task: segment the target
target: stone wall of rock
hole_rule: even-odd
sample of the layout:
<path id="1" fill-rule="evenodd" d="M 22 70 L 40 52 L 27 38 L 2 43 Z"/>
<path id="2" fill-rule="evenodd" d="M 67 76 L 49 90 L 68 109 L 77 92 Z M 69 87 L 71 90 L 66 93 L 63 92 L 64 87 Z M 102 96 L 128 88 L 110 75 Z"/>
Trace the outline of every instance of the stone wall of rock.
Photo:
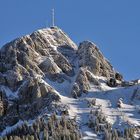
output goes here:
<path id="1" fill-rule="evenodd" d="M 80 69 L 78 74 L 74 86 L 73 84 L 72 92 L 71 92 L 73 97 L 76 97 L 81 96 L 82 93 L 84 93 L 88 92 L 90 88 L 90 84 L 92 84 L 96 87 L 100 89 L 100 82 L 94 77 L 98 76 L 102 76 L 106 78 L 106 79 L 115 78 L 116 78 L 116 72 L 113 68 L 111 64 L 109 62 L 103 55 L 100 51 L 95 44 L 89 41 L 85 41 L 81 43 L 80 44 L 78 48 L 77 54 L 78 58 L 79 69 Z M 120 78 L 122 81 L 122 77 L 121 79 L 118 72 L 117 74 L 117 78 Z"/>
<path id="2" fill-rule="evenodd" d="M 102 54 L 95 44 L 89 41 L 85 41 L 81 43 L 80 44 L 78 50 L 79 61 L 79 65 L 80 67 L 84 67 L 86 68 L 95 75 L 99 76 L 110 77 L 114 77 L 116 72 L 114 70 L 112 66 Z"/>
<path id="3" fill-rule="evenodd" d="M 75 85 L 74 83 L 71 93 L 74 98 L 80 97 L 83 93 L 88 93 L 88 92 L 90 88 L 90 84 L 92 84 L 98 87 L 99 86 L 100 88 L 100 83 L 92 74 L 88 69 L 84 68 L 81 67 L 75 81 Z"/>
<path id="4" fill-rule="evenodd" d="M 59 86 L 64 83 L 69 85 L 72 89 L 64 94 L 68 94 L 69 91 L 75 99 L 83 94 L 88 93 L 91 84 L 100 89 L 100 82 L 96 76 L 102 76 L 106 78 L 117 77 L 117 79 L 122 79 L 121 75 L 117 74 L 116 73 L 111 65 L 102 54 L 95 44 L 91 42 L 87 41 L 81 42 L 78 48 L 73 41 L 60 29 L 56 27 L 51 28 L 43 29 L 36 31 L 30 35 L 27 35 L 17 39 L 3 46 L 0 50 L 0 88 L 6 89 L 3 92 L 5 97 L 4 101 L 0 99 L 1 114 L 0 119 L 4 121 L 0 121 L 0 130 L 3 130 L 5 126 L 13 125 L 21 119 L 28 119 L 33 118 L 41 113 L 42 110 L 45 109 L 51 110 L 53 107 L 53 103 L 57 103 L 61 102 L 60 93 L 58 93 L 53 85 L 59 84 Z M 7 106 L 6 113 L 4 109 L 5 101 Z M 48 83 L 54 82 L 51 87 Z"/>
<path id="5" fill-rule="evenodd" d="M 63 73 L 67 75 L 72 76 L 74 73 L 73 67 L 66 57 L 58 51 L 57 52 L 57 48 L 63 48 L 65 45 L 67 49 L 69 49 L 72 53 L 76 54 L 77 47 L 62 30 L 56 27 L 51 29 L 51 28 L 39 30 L 31 34 L 17 39 L 9 43 L 2 47 L 0 51 L 0 70 L 1 74 L 0 76 L 2 77 L 1 82 L 5 82 L 4 81 L 3 75 L 6 75 L 5 80 L 6 78 L 7 86 L 14 91 L 17 90 L 18 86 L 17 86 L 20 81 L 24 80 L 28 77 L 35 77 L 38 75 L 42 77 L 46 76 L 51 79 L 52 77 L 52 80 L 56 80 L 58 75 L 60 76 Z"/>
<path id="6" fill-rule="evenodd" d="M 45 82 L 43 82 L 46 77 L 53 81 L 62 81 L 65 77 L 74 75 L 74 70 L 71 63 L 69 61 L 66 54 L 62 54 L 64 46 L 67 50 L 69 55 L 71 53 L 76 54 L 77 47 L 71 39 L 59 28 L 55 27 L 56 28 L 52 28 L 42 29 L 35 32 L 30 35 L 23 36 L 12 41 L 3 46 L 0 50 L 0 87 L 3 87 L 7 93 L 13 94 L 11 99 L 7 95 L 7 102 L 10 102 L 7 107 L 7 111 L 3 116 L 4 108 L 4 101 L 0 100 L 1 114 L 0 119 L 3 119 L 3 122 L 0 121 L 1 126 L 0 130 L 5 128 L 2 126 L 13 125 L 13 123 L 18 121 L 20 117 L 26 119 L 34 116 L 39 113 L 42 109 L 47 107 L 50 111 L 52 108 L 52 104 L 56 102 L 56 103 L 60 101 L 60 98 L 58 94 L 55 89 Z M 11 116 L 11 119 L 8 117 Z"/>

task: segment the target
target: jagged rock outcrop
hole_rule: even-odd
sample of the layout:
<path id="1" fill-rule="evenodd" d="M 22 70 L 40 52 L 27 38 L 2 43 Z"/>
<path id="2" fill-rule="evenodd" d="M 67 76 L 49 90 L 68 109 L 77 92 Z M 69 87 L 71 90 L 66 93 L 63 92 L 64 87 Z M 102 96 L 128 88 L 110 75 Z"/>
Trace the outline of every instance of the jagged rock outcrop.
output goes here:
<path id="1" fill-rule="evenodd" d="M 53 58 L 49 58 L 49 57 L 45 59 L 39 66 L 39 67 L 47 76 L 48 77 L 51 79 L 57 78 L 57 74 L 58 76 L 62 71 L 57 65 L 54 61 Z"/>
<path id="2" fill-rule="evenodd" d="M 109 77 L 113 77 L 115 76 L 115 72 L 112 66 L 102 54 L 95 44 L 89 41 L 85 41 L 81 43 L 80 43 L 78 51 L 79 59 L 79 66 L 81 67 L 85 67 L 95 75 L 100 76 Z"/>
<path id="3" fill-rule="evenodd" d="M 37 78 L 36 79 L 34 78 L 30 78 L 29 80 L 25 81 L 25 82 L 21 88 L 20 88 L 18 93 L 19 95 L 20 101 L 24 103 L 24 104 L 28 103 L 32 103 L 37 100 L 43 98 L 47 98 L 51 101 L 49 102 L 54 101 L 59 101 L 60 99 L 60 98 L 54 89 L 50 86 L 44 83 L 44 82 Z"/>
<path id="4" fill-rule="evenodd" d="M 88 91 L 90 87 L 88 79 L 85 71 L 83 70 L 85 69 L 80 68 L 82 69 L 80 69 L 78 74 L 74 85 L 73 86 L 72 93 L 71 93 L 73 97 L 77 98 L 77 97 L 81 96 L 82 92 L 83 93 L 89 92 Z"/>
<path id="5" fill-rule="evenodd" d="M 117 134 L 119 135 L 115 139 L 126 137 L 123 133 L 129 134 L 128 133 L 131 127 L 139 126 L 138 114 L 140 109 L 139 108 L 140 92 L 138 84 L 140 80 L 136 80 L 128 82 L 123 80 L 123 76 L 113 68 L 109 61 L 106 59 L 95 44 L 89 41 L 84 41 L 77 47 L 69 37 L 60 29 L 56 27 L 50 27 L 52 28 L 43 29 L 36 31 L 31 34 L 17 39 L 3 46 L 0 50 L 0 137 L 7 135 L 4 139 L 16 139 L 18 135 L 24 140 L 26 136 L 29 139 L 40 139 L 47 138 L 46 134 L 52 138 L 52 131 L 53 133 L 54 139 L 58 137 L 61 139 L 79 139 L 77 133 L 79 129 L 76 124 L 80 125 L 82 132 L 87 128 L 89 132 L 89 127 L 94 129 L 96 134 L 102 136 L 98 138 L 104 138 L 108 133 L 111 137 Z M 124 100 L 123 106 L 118 105 L 118 107 L 123 107 L 121 111 L 116 108 L 119 98 Z M 66 129 L 61 133 L 58 127 L 61 127 Z M 96 139 L 95 135 L 87 138 Z M 54 132 L 54 126 L 59 130 Z M 139 134 L 139 128 L 138 133 L 132 132 L 130 139 L 134 133 Z M 129 130 L 122 129 L 121 126 Z M 83 136 L 88 135 L 86 132 Z M 134 86 L 131 88 L 126 86 Z M 126 87 L 124 88 L 117 88 L 118 87 Z M 74 99 L 71 97 L 77 98 L 79 99 Z M 58 120 L 62 117 L 62 120 Z M 14 137 L 11 137 L 12 133 Z M 35 135 L 32 137 L 29 135 Z"/>
<path id="6" fill-rule="evenodd" d="M 74 76 L 74 70 L 73 65 L 69 58 L 70 58 L 71 54 L 76 55 L 77 47 L 71 39 L 60 29 L 56 27 L 51 28 L 39 30 L 29 35 L 24 36 L 13 41 L 3 46 L 0 50 L 0 84 L 5 90 L 6 97 L 10 96 L 8 92 L 13 95 L 9 105 L 8 102 L 7 111 L 3 114 L 4 108 L 3 101 L 0 102 L 1 110 L 2 117 L 3 121 L 1 125 L 0 130 L 4 129 L 5 126 L 9 125 L 13 125 L 18 121 L 20 117 L 26 119 L 34 116 L 38 114 L 45 108 L 49 110 L 53 109 L 52 104 L 61 100 L 56 90 L 44 81 L 43 80 L 47 78 L 53 81 L 59 81 L 63 82 L 69 76 Z M 10 100 L 7 97 L 7 102 Z M 11 115 L 12 119 L 9 118 Z"/>
<path id="7" fill-rule="evenodd" d="M 13 91 L 17 89 L 16 85 L 19 81 L 24 80 L 25 80 L 27 76 L 36 77 L 36 75 L 39 75 L 43 77 L 46 76 L 51 77 L 53 77 L 60 74 L 58 73 L 65 73 L 70 76 L 71 75 L 73 75 L 74 71 L 72 66 L 70 62 L 67 60 L 66 56 L 61 54 L 59 51 L 60 49 L 62 52 L 62 48 L 66 48 L 71 51 L 71 52 L 76 53 L 77 47 L 62 30 L 56 27 L 52 28 L 51 28 L 39 30 L 30 35 L 25 36 L 15 40 L 5 45 L 0 51 L 0 72 L 7 75 L 6 80 L 8 84 L 8 85 Z M 59 48 L 58 50 L 57 52 L 57 48 Z"/>
<path id="8" fill-rule="evenodd" d="M 60 54 L 57 54 L 53 55 L 54 60 L 56 64 L 57 64 L 60 69 L 61 67 L 62 72 L 69 76 L 73 76 L 74 74 L 74 70 L 72 66 L 73 65 L 69 63 L 71 62 L 67 61 L 69 60 L 65 58 L 67 57 L 63 57 L 65 56 L 63 55 L 59 53 Z"/>
<path id="9" fill-rule="evenodd" d="M 98 76 L 102 76 L 107 78 L 108 79 L 113 78 L 117 78 L 118 80 L 122 80 L 122 76 L 118 73 L 117 73 L 109 62 L 103 55 L 100 51 L 95 44 L 89 41 L 85 41 L 81 43 L 80 44 L 77 52 L 78 58 L 78 62 L 80 69 L 79 74 L 78 74 L 74 85 L 72 89 L 72 93 L 73 97 L 80 96 L 81 96 L 82 93 L 87 93 L 90 88 L 90 84 L 92 84 L 101 89 L 100 84 L 100 82 L 94 77 Z"/>
<path id="10" fill-rule="evenodd" d="M 85 41 L 81 43 L 78 48 L 62 30 L 56 27 L 51 28 L 39 30 L 29 35 L 19 38 L 5 45 L 0 51 L 0 66 L 1 66 L 0 70 L 1 84 L 6 84 L 12 91 L 16 91 L 27 78 L 31 80 L 31 78 L 41 77 L 42 78 L 46 77 L 53 81 L 65 81 L 67 76 L 73 76 L 76 74 L 76 79 L 71 92 L 73 96 L 74 95 L 80 96 L 82 93 L 86 93 L 90 88 L 91 82 L 93 85 L 100 86 L 100 83 L 95 76 L 103 76 L 107 78 L 117 77 L 118 79 L 122 80 L 121 75 L 117 74 L 110 63 L 106 59 L 102 54 L 95 44 L 89 41 Z M 76 64 L 77 60 L 79 65 L 79 72 L 78 74 L 75 73 L 76 69 Z M 40 94 L 40 89 L 37 89 L 36 93 Z"/>
<path id="11" fill-rule="evenodd" d="M 90 71 L 86 70 L 86 74 L 88 81 L 94 85 L 99 86 L 100 84 L 100 83 L 94 76 Z"/>
<path id="12" fill-rule="evenodd" d="M 82 93 L 86 93 L 88 92 L 90 88 L 90 84 L 92 84 L 98 87 L 99 85 L 100 87 L 100 82 L 94 77 L 90 71 L 86 68 L 81 67 L 78 74 L 74 85 L 73 86 L 72 91 L 71 93 L 74 98 L 80 97 L 82 94 Z"/>
<path id="13" fill-rule="evenodd" d="M 30 35 L 25 36 L 17 39 L 3 46 L 0 50 L 0 86 L 2 86 L 4 90 L 5 97 L 7 105 L 6 112 L 4 112 L 4 101 L 0 101 L 1 112 L 0 123 L 0 130 L 3 130 L 6 126 L 10 126 L 15 124 L 21 119 L 25 120 L 32 119 L 41 114 L 44 109 L 48 111 L 56 111 L 57 105 L 61 102 L 61 88 L 67 84 L 67 89 L 62 91 L 62 93 L 66 95 L 70 93 L 74 98 L 80 97 L 84 93 L 88 93 L 92 85 L 101 90 L 101 83 L 97 77 L 102 76 L 107 79 L 113 77 L 117 74 L 111 65 L 102 54 L 95 44 L 89 41 L 84 41 L 77 47 L 71 39 L 60 29 L 56 27 L 51 28 L 43 29 L 36 31 Z M 117 75 L 118 80 L 122 80 L 121 75 Z"/>

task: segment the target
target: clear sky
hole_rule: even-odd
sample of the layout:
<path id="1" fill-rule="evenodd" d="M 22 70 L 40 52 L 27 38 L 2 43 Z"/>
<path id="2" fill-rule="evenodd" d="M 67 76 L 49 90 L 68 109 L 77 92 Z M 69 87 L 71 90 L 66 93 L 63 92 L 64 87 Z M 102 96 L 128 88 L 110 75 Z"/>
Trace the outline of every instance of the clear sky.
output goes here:
<path id="1" fill-rule="evenodd" d="M 117 70 L 123 74 L 126 79 L 133 79 L 140 78 L 140 63 L 139 59 L 140 49 L 140 0 L 0 0 L 0 46 L 4 45 L 7 42 L 12 40 L 16 38 L 30 33 L 38 29 L 43 28 L 50 25 L 51 14 L 51 10 L 54 6 L 56 13 L 56 22 L 57 26 L 61 28 L 78 44 L 84 40 L 90 40 L 97 44 L 103 53 L 109 60 Z"/>

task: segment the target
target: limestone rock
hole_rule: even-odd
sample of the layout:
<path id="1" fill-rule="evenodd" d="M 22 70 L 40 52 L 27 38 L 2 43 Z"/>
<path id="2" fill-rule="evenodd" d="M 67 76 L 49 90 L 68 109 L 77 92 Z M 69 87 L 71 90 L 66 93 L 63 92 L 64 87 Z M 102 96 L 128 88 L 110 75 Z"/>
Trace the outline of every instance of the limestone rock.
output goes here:
<path id="1" fill-rule="evenodd" d="M 78 74 L 74 85 L 73 84 L 72 93 L 71 91 L 72 96 L 76 98 L 80 96 L 81 96 L 82 93 L 87 93 L 91 87 L 90 88 L 90 84 L 92 84 L 98 87 L 100 87 L 100 82 L 94 77 L 92 73 L 85 68 L 83 68 L 81 67 Z"/>
<path id="2" fill-rule="evenodd" d="M 61 67 L 62 72 L 66 73 L 68 76 L 73 76 L 74 75 L 74 71 L 72 66 L 68 60 L 68 59 L 65 58 L 62 54 L 58 53 L 59 54 L 56 54 L 53 56 L 54 60 L 59 67 L 60 69 Z"/>
<path id="3" fill-rule="evenodd" d="M 54 61 L 53 58 L 49 58 L 49 57 L 45 59 L 39 66 L 40 69 L 46 74 L 50 76 L 56 75 L 62 72 L 61 70 Z"/>
<path id="4" fill-rule="evenodd" d="M 46 98 L 53 97 L 52 100 L 53 101 L 59 101 L 60 98 L 53 88 L 52 88 L 48 85 L 46 85 L 39 80 L 38 78 L 34 79 L 35 78 L 31 78 L 27 80 L 24 85 L 20 88 L 19 93 L 20 99 L 21 99 L 23 103 L 31 103 L 38 99 L 42 98 Z"/>
<path id="5" fill-rule="evenodd" d="M 107 79 L 111 78 L 115 78 L 120 81 L 124 81 L 121 75 L 115 71 L 111 65 L 102 54 L 95 44 L 91 42 L 87 41 L 82 42 L 79 47 L 60 29 L 56 27 L 52 27 L 36 31 L 29 35 L 24 36 L 16 39 L 10 42 L 3 46 L 0 50 L 0 84 L 5 90 L 4 96 L 9 94 L 5 100 L 8 104 L 5 115 L 1 117 L 3 117 L 2 121 L 0 121 L 0 132 L 5 126 L 13 125 L 21 119 L 25 120 L 34 119 L 39 115 L 45 110 L 50 111 L 55 110 L 58 104 L 61 104 L 61 100 L 60 95 L 62 91 L 66 95 L 71 93 L 73 97 L 77 98 L 83 94 L 87 94 L 91 87 L 100 88 L 101 84 L 99 79 L 97 78 L 102 76 Z M 1 99 L 0 103 L 1 111 L 0 113 L 3 114 L 5 110 L 4 109 L 4 103 Z M 62 90 L 61 92 L 61 88 L 65 88 Z"/>
<path id="6" fill-rule="evenodd" d="M 91 72 L 95 75 L 107 77 L 114 77 L 115 73 L 115 72 L 112 66 L 104 57 L 100 51 L 97 47 L 96 45 L 91 42 L 87 41 L 83 41 L 85 42 L 80 43 L 79 50 L 78 48 L 79 62 L 79 66 L 81 67 L 85 67 Z"/>
<path id="7" fill-rule="evenodd" d="M 8 85 L 10 89 L 11 88 L 14 92 L 17 88 L 18 82 L 22 81 L 22 77 L 19 77 L 21 76 L 17 74 L 19 73 L 14 72 L 16 71 L 10 70 L 6 72 L 6 76 L 5 77 L 7 85 L 7 87 Z"/>
<path id="8" fill-rule="evenodd" d="M 100 84 L 100 83 L 93 75 L 90 71 L 86 70 L 86 75 L 90 83 L 95 84 L 93 85 L 99 86 Z"/>
<path id="9" fill-rule="evenodd" d="M 51 77 L 53 77 L 53 78 L 57 75 L 62 72 L 70 76 L 72 76 L 74 73 L 72 66 L 67 58 L 62 54 L 58 51 L 61 49 L 61 52 L 65 48 L 70 51 L 69 52 L 73 54 L 76 53 L 77 47 L 71 39 L 60 29 L 56 27 L 55 28 L 51 28 L 39 30 L 29 35 L 16 39 L 13 41 L 3 46 L 0 51 L 0 72 L 4 73 L 8 73 L 10 76 L 7 78 L 9 87 L 11 88 L 17 84 L 13 85 L 12 80 L 14 79 L 10 79 L 12 74 L 12 72 L 14 76 L 18 75 L 18 79 L 20 74 L 20 76 L 23 80 L 25 76 L 24 74 L 25 74 L 32 77 L 36 77 L 36 75 L 39 75 L 43 77 L 52 75 L 56 75 Z M 21 70 L 22 68 L 22 73 L 18 74 L 19 72 L 12 70 L 16 67 L 19 67 L 19 65 Z M 16 81 L 15 78 L 14 81 Z"/>
<path id="10" fill-rule="evenodd" d="M 83 71 L 85 70 L 81 68 L 79 72 L 74 85 L 72 91 L 72 96 L 76 97 L 77 95 L 77 97 L 81 96 L 82 92 L 83 93 L 89 92 L 88 91 L 90 88 L 89 82 L 85 71 Z"/>

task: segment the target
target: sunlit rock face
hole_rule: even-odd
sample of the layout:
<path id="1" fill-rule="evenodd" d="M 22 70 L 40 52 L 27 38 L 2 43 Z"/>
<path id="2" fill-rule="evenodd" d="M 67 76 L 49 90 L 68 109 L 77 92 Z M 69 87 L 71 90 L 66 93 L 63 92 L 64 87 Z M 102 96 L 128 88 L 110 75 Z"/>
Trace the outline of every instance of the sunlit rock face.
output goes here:
<path id="1" fill-rule="evenodd" d="M 43 77 L 47 76 L 49 78 L 53 80 L 56 80 L 58 76 L 62 73 L 66 74 L 66 75 L 70 76 L 74 75 L 74 70 L 70 61 L 68 57 L 70 57 L 67 55 L 75 55 L 76 51 L 77 51 L 77 47 L 64 32 L 60 29 L 56 27 L 55 28 L 51 28 L 39 30 L 31 34 L 17 39 L 9 43 L 2 47 L 0 51 L 0 58 L 1 56 L 0 62 L 1 82 L 1 83 L 5 83 L 4 80 L 3 75 L 5 75 L 5 79 L 9 88 L 14 91 L 18 89 L 18 83 L 24 80 L 28 77 L 34 77 L 38 76 Z"/>
<path id="2" fill-rule="evenodd" d="M 115 72 L 112 66 L 109 62 L 102 54 L 95 44 L 89 41 L 85 41 L 81 43 L 80 43 L 78 51 L 79 59 L 79 66 L 81 67 L 85 67 L 91 72 L 95 75 L 100 76 L 109 77 L 113 77 L 115 74 Z"/>
<path id="3" fill-rule="evenodd" d="M 65 96 L 77 98 L 84 94 L 88 94 L 89 90 L 91 89 L 91 85 L 95 86 L 95 89 L 102 90 L 101 83 L 98 77 L 103 77 L 107 79 L 114 77 L 116 73 L 112 66 L 102 54 L 95 44 L 89 41 L 85 41 L 80 43 L 79 47 L 60 29 L 56 27 L 52 27 L 36 31 L 29 35 L 24 36 L 16 39 L 9 43 L 3 46 L 0 50 L 0 96 L 0 103 L 1 109 L 0 114 L 3 121 L 0 120 L 0 131 L 4 130 L 7 126 L 16 124 L 21 119 L 26 120 L 30 119 L 34 119 L 41 114 L 43 114 L 44 110 L 49 112 L 53 111 L 59 114 L 57 109 L 62 102 L 61 98 L 64 93 Z"/>

